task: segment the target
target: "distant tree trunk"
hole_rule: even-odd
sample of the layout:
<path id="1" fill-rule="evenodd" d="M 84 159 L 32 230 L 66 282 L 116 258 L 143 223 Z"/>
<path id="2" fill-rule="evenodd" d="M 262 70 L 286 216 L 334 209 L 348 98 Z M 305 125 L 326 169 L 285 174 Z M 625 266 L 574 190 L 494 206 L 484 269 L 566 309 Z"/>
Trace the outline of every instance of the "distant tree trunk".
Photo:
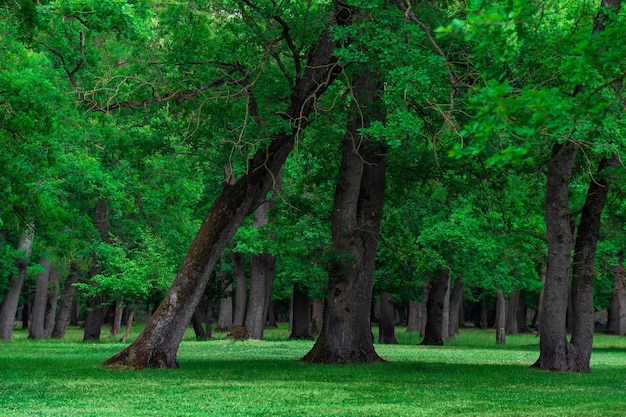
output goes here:
<path id="1" fill-rule="evenodd" d="M 258 151 L 249 163 L 249 172 L 231 186 L 227 187 L 216 199 L 188 251 L 187 256 L 165 298 L 135 342 L 118 354 L 106 361 L 104 365 L 122 365 L 138 369 L 148 367 L 170 368 L 178 366 L 176 355 L 185 329 L 206 286 L 208 279 L 223 251 L 245 217 L 263 202 L 285 160 L 293 147 L 295 139 L 307 125 L 309 117 L 315 108 L 316 101 L 339 74 L 337 59 L 334 55 L 336 41 L 331 39 L 330 30 L 327 26 L 318 41 L 309 51 L 305 68 L 297 78 L 289 104 L 284 114 L 286 119 L 292 122 L 290 130 L 284 130 L 274 135 L 266 147 Z M 337 2 L 329 24 L 347 24 L 352 17 L 352 10 Z"/>
<path id="2" fill-rule="evenodd" d="M 44 324 L 44 337 L 47 338 L 51 337 L 56 321 L 57 308 L 59 297 L 59 277 L 57 269 L 55 267 L 51 267 L 48 283 L 48 292 L 46 310 Z"/>
<path id="3" fill-rule="evenodd" d="M 519 333 L 524 333 L 528 332 L 528 328 L 527 317 L 528 312 L 526 306 L 525 296 L 525 292 L 520 290 L 519 292 L 517 309 L 516 312 L 517 324 L 517 328 Z"/>
<path id="4" fill-rule="evenodd" d="M 506 336 L 506 327 L 507 305 L 506 298 L 501 290 L 497 290 L 496 297 L 497 295 L 496 316 L 495 324 L 496 334 L 496 344 L 504 344 Z"/>
<path id="5" fill-rule="evenodd" d="M 487 300 L 485 295 L 483 295 L 483 297 L 480 302 L 480 327 L 484 329 L 488 328 L 489 319 L 488 318 L 488 311 Z"/>
<path id="6" fill-rule="evenodd" d="M 431 287 L 431 282 L 426 282 L 422 287 L 422 293 L 421 312 L 420 317 L 421 315 L 420 335 L 422 338 L 425 337 L 425 330 L 426 328 L 428 311 L 427 304 L 430 295 Z"/>
<path id="7" fill-rule="evenodd" d="M 247 282 L 242 254 L 234 252 L 232 257 L 233 271 L 235 283 L 235 302 L 234 311 L 233 326 L 242 326 L 245 322 L 247 299 Z"/>
<path id="8" fill-rule="evenodd" d="M 28 299 L 27 298 L 22 306 L 22 330 L 27 330 L 29 326 L 30 320 L 31 309 L 31 305 Z"/>
<path id="9" fill-rule="evenodd" d="M 133 323 L 134 318 L 137 308 L 137 304 L 136 302 L 133 306 L 133 307 L 128 316 L 128 318 L 126 324 L 125 330 L 121 339 L 120 343 L 126 343 L 128 337 Z"/>
<path id="10" fill-rule="evenodd" d="M 379 338 L 378 342 L 382 344 L 398 344 L 397 340 L 395 336 L 395 308 L 392 294 L 388 292 L 381 292 L 379 326 Z"/>
<path id="11" fill-rule="evenodd" d="M 196 340 L 208 340 L 211 338 L 212 324 L 212 316 L 211 311 L 207 297 L 203 296 L 196 307 L 191 319 L 191 323 L 195 334 Z M 204 328 L 206 323 L 206 329 Z"/>
<path id="12" fill-rule="evenodd" d="M 505 317 L 505 330 L 507 334 L 519 334 L 518 325 L 518 320 L 517 313 L 519 301 L 520 291 L 515 289 L 508 297 L 508 303 L 506 312 Z"/>
<path id="13" fill-rule="evenodd" d="M 305 288 L 298 283 L 294 283 L 293 289 L 292 306 L 291 313 L 292 311 L 292 329 L 290 339 L 312 340 L 310 321 L 311 314 L 310 299 Z"/>
<path id="14" fill-rule="evenodd" d="M 443 333 L 444 321 L 444 306 L 446 293 L 449 289 L 450 273 L 450 269 L 443 269 L 438 273 L 437 280 L 432 283 L 427 303 L 427 320 L 423 339 L 420 345 L 444 345 Z"/>
<path id="15" fill-rule="evenodd" d="M 266 272 L 270 267 L 266 268 L 266 262 L 269 258 L 263 254 L 258 255 L 252 254 L 250 260 L 251 266 L 250 291 L 246 315 L 245 326 L 250 338 L 261 340 L 263 336 L 267 311 L 265 307 L 266 297 Z"/>
<path id="16" fill-rule="evenodd" d="M 113 319 L 111 325 L 111 333 L 110 331 L 112 337 L 117 337 L 119 333 L 121 327 L 123 311 L 123 301 L 119 300 L 112 304 L 111 308 L 113 309 Z"/>
<path id="17" fill-rule="evenodd" d="M 335 191 L 331 221 L 332 239 L 335 256 L 327 265 L 328 279 L 323 328 L 314 346 L 302 360 L 307 362 L 340 364 L 360 362 L 372 362 L 381 360 L 374 348 L 370 322 L 370 314 L 375 268 L 375 260 L 384 200 L 386 161 L 386 146 L 360 133 L 361 128 L 368 127 L 371 121 L 384 119 L 378 94 L 380 86 L 376 74 L 366 72 L 353 77 L 353 92 L 355 97 L 343 142 L 342 158 L 339 172 L 340 178 Z"/>
<path id="18" fill-rule="evenodd" d="M 421 328 L 421 324 L 422 320 L 421 316 L 422 310 L 422 303 L 418 301 L 412 300 L 409 303 L 408 312 L 407 327 L 406 332 L 419 332 Z"/>
<path id="19" fill-rule="evenodd" d="M 42 256 L 39 262 L 43 268 L 42 272 L 38 274 L 33 301 L 31 313 L 31 323 L 29 327 L 29 338 L 34 339 L 39 339 L 44 338 L 45 332 L 45 318 L 48 295 L 48 284 L 51 265 L 50 261 L 44 256 Z"/>
<path id="20" fill-rule="evenodd" d="M 10 341 L 12 338 L 12 334 L 18 307 L 19 299 L 22 288 L 31 251 L 31 245 L 34 237 L 30 226 L 21 236 L 18 245 L 18 250 L 25 250 L 25 257 L 17 260 L 18 274 L 9 279 L 8 290 L 5 292 L 0 305 L 0 341 Z"/>
<path id="21" fill-rule="evenodd" d="M 78 300 L 76 296 L 72 296 L 72 302 L 70 308 L 69 320 L 69 324 L 73 326 L 78 326 L 79 322 L 80 305 Z"/>
<path id="22" fill-rule="evenodd" d="M 463 281 L 459 278 L 456 281 L 451 294 L 450 299 L 450 307 L 449 334 L 449 338 L 453 338 L 459 331 L 460 323 L 459 325 L 460 320 L 463 315 L 463 307 L 464 285 Z"/>
<path id="23" fill-rule="evenodd" d="M 620 251 L 617 256 L 618 260 L 618 265 L 612 267 L 614 286 L 608 315 L 609 319 L 607 325 L 607 332 L 612 334 L 621 335 L 626 334 L 626 296 L 624 266 L 624 251 Z"/>
<path id="24" fill-rule="evenodd" d="M 444 343 L 450 338 L 449 332 L 450 312 L 450 293 L 451 295 L 450 286 L 450 275 L 448 281 L 444 295 L 443 301 L 442 320 L 442 330 L 441 332 Z"/>
<path id="25" fill-rule="evenodd" d="M 70 264 L 70 270 L 63 286 L 63 293 L 59 305 L 59 310 L 54 321 L 54 328 L 52 331 L 52 337 L 59 339 L 65 337 L 65 332 L 72 305 L 73 300 L 76 293 L 76 288 L 74 288 L 74 283 L 78 282 L 78 276 L 79 272 L 78 265 L 74 260 Z"/>
<path id="26" fill-rule="evenodd" d="M 311 330 L 311 334 L 319 334 L 323 325 L 323 318 L 324 304 L 321 298 L 314 298 L 312 302 L 312 307 Z"/>
<path id="27" fill-rule="evenodd" d="M 217 323 L 216 328 L 216 332 L 227 332 L 231 330 L 233 326 L 233 301 L 231 296 L 232 288 L 232 283 L 229 283 L 225 290 L 227 296 L 220 299 L 219 304 L 219 310 Z"/>

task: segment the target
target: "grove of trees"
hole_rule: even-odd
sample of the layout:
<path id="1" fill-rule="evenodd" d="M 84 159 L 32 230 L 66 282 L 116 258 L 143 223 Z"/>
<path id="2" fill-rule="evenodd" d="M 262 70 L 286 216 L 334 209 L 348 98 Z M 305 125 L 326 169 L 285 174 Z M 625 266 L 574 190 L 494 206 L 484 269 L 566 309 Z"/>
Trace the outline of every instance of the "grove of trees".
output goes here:
<path id="1" fill-rule="evenodd" d="M 287 306 L 293 338 L 318 338 L 303 360 L 317 364 L 383 361 L 376 352 L 370 323 L 378 322 L 380 343 L 395 343 L 394 328 L 404 315 L 408 331 L 421 331 L 424 344 L 440 345 L 454 336 L 464 321 L 496 328 L 496 341 L 533 326 L 540 335 L 540 355 L 534 366 L 551 371 L 589 372 L 597 310 L 608 310 L 606 331 L 626 335 L 626 294 L 624 288 L 625 175 L 622 162 L 626 73 L 626 16 L 619 0 L 532 1 L 290 0 L 230 0 L 171 2 L 148 0 L 6 0 L 0 2 L 0 250 L 0 340 L 10 341 L 17 317 L 28 327 L 30 338 L 63 337 L 68 322 L 83 322 L 85 340 L 98 340 L 106 320 L 115 335 L 145 305 L 153 314 L 139 337 L 105 364 L 132 368 L 177 367 L 178 347 L 190 322 L 199 340 L 210 337 L 214 317 L 219 331 L 262 339 L 264 327 L 275 320 L 276 305 Z"/>

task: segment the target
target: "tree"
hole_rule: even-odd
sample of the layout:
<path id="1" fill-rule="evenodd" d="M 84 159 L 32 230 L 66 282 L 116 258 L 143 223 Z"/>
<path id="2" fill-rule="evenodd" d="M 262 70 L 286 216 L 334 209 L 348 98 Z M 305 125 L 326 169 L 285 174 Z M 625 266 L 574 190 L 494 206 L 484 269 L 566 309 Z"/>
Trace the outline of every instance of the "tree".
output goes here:
<path id="1" fill-rule="evenodd" d="M 329 23 L 309 52 L 304 68 L 298 72 L 288 107 L 284 113 L 289 126 L 275 133 L 267 146 L 259 150 L 249 162 L 249 171 L 231 186 L 226 187 L 214 202 L 191 245 L 175 280 L 161 304 L 135 342 L 118 354 L 106 361 L 106 365 L 128 366 L 137 369 L 148 367 L 170 368 L 179 366 L 176 359 L 179 344 L 207 282 L 209 276 L 224 249 L 245 217 L 264 201 L 296 139 L 308 124 L 317 100 L 324 92 L 340 71 L 340 66 L 333 54 L 336 44 L 330 37 L 330 27 L 335 24 L 344 25 L 349 23 L 352 14 L 350 9 L 340 4 L 335 4 Z M 297 61 L 300 67 L 299 56 L 293 56 Z"/>

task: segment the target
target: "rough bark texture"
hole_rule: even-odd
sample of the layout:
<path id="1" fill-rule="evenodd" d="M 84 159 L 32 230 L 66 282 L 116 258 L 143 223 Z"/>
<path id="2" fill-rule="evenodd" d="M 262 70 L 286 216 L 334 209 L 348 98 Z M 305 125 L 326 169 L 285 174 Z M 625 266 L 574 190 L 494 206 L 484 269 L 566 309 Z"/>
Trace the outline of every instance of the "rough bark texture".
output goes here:
<path id="1" fill-rule="evenodd" d="M 234 279 L 235 281 L 235 300 L 234 311 L 233 326 L 242 326 L 245 322 L 247 302 L 247 282 L 242 254 L 238 253 L 233 253 L 232 259 Z"/>
<path id="2" fill-rule="evenodd" d="M 426 304 L 427 312 L 426 324 L 424 332 L 424 337 L 420 345 L 432 345 L 439 346 L 444 344 L 443 332 L 444 324 L 444 307 L 446 294 L 449 290 L 450 274 L 450 270 L 446 269 L 438 273 L 437 280 L 432 283 Z M 445 322 L 446 327 L 449 324 Z"/>
<path id="3" fill-rule="evenodd" d="M 8 288 L 3 297 L 0 307 L 0 341 L 10 341 L 12 338 L 12 333 L 15 321 L 20 295 L 24 281 L 27 266 L 30 255 L 32 242 L 34 237 L 30 228 L 21 235 L 18 245 L 18 249 L 26 251 L 23 259 L 17 259 L 18 272 L 17 275 L 10 278 Z"/>
<path id="4" fill-rule="evenodd" d="M 408 307 L 407 332 L 419 332 L 421 329 L 422 316 L 421 318 L 422 310 L 422 303 L 418 301 L 411 300 Z"/>
<path id="5" fill-rule="evenodd" d="M 52 265 L 50 272 L 48 283 L 48 291 L 44 324 L 44 337 L 47 338 L 51 336 L 56 322 L 57 307 L 59 298 L 59 277 L 57 269 Z"/>
<path id="6" fill-rule="evenodd" d="M 292 330 L 290 335 L 290 339 L 308 340 L 312 339 L 310 321 L 311 313 L 311 305 L 309 296 L 305 288 L 298 283 L 294 283 L 292 302 Z"/>
<path id="7" fill-rule="evenodd" d="M 259 151 L 250 162 L 248 173 L 231 186 L 227 187 L 216 199 L 193 241 L 175 280 L 164 299 L 138 338 L 124 350 L 104 363 L 110 366 L 122 366 L 137 369 L 148 367 L 173 368 L 178 366 L 176 355 L 186 327 L 205 288 L 210 275 L 223 251 L 245 217 L 262 203 L 293 146 L 295 139 L 306 126 L 317 99 L 333 81 L 341 70 L 333 54 L 336 44 L 331 38 L 329 29 L 325 29 L 309 53 L 306 66 L 301 77 L 297 80 L 286 116 L 291 122 L 291 130 L 274 136 L 267 148 Z M 330 24 L 346 24 L 351 18 L 352 12 L 343 6 L 336 5 Z"/>
<path id="8" fill-rule="evenodd" d="M 382 344 L 398 344 L 397 340 L 395 336 L 395 307 L 392 294 L 388 292 L 381 293 L 379 324 L 379 337 L 378 342 Z"/>
<path id="9" fill-rule="evenodd" d="M 42 272 L 38 274 L 32 305 L 31 314 L 31 322 L 29 328 L 29 338 L 34 339 L 39 339 L 44 338 L 45 332 L 44 330 L 46 307 L 48 295 L 48 284 L 51 265 L 50 260 L 43 256 L 42 255 L 39 262 L 43 268 Z"/>
<path id="10" fill-rule="evenodd" d="M 63 291 L 59 305 L 59 309 L 56 316 L 54 328 L 52 334 L 52 338 L 63 338 L 65 334 L 75 292 L 75 287 L 72 285 L 78 281 L 79 270 L 76 261 L 71 261 L 70 266 L 69 273 L 64 284 Z"/>
<path id="11" fill-rule="evenodd" d="M 232 283 L 229 283 L 225 290 L 227 296 L 219 300 L 219 309 L 218 318 L 216 326 L 216 331 L 223 332 L 227 332 L 231 330 L 233 326 L 233 301 L 231 296 L 232 288 Z"/>
<path id="12" fill-rule="evenodd" d="M 626 291 L 625 287 L 626 277 L 624 273 L 624 268 L 623 264 L 624 260 L 624 253 L 622 250 L 618 255 L 618 264 L 612 268 L 614 287 L 612 293 L 612 297 L 608 315 L 607 332 L 611 334 L 622 335 L 626 334 Z"/>
<path id="13" fill-rule="evenodd" d="M 370 324 L 370 314 L 376 254 L 384 197 L 386 162 L 384 146 L 359 134 L 359 129 L 368 126 L 370 121 L 382 118 L 377 101 L 378 84 L 373 74 L 367 73 L 356 75 L 353 80 L 354 103 L 344 139 L 339 183 L 336 187 L 331 218 L 333 248 L 336 254 L 327 267 L 329 277 L 323 328 L 314 346 L 302 360 L 314 363 L 337 363 L 372 362 L 381 360 L 374 348 Z"/>

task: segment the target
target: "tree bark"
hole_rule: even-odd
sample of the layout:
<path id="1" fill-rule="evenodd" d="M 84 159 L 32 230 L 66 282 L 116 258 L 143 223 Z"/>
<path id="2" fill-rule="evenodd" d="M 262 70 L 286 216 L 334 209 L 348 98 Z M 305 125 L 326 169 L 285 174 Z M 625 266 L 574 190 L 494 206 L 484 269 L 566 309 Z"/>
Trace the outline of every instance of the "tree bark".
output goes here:
<path id="1" fill-rule="evenodd" d="M 312 340 L 311 327 L 311 312 L 310 299 L 305 288 L 298 283 L 294 283 L 292 302 L 292 330 L 290 335 L 290 339 L 303 340 Z"/>
<path id="2" fill-rule="evenodd" d="M 427 316 L 424 337 L 420 345 L 429 345 L 440 346 L 444 344 L 443 332 L 444 322 L 444 299 L 449 288 L 450 276 L 450 269 L 444 269 L 439 272 L 436 281 L 432 283 L 430 291 L 426 305 L 427 309 Z"/>
<path id="3" fill-rule="evenodd" d="M 456 280 L 450 298 L 449 330 L 448 332 L 449 338 L 454 338 L 459 332 L 460 322 L 463 316 L 463 304 L 464 288 L 464 284 L 460 278 Z"/>
<path id="4" fill-rule="evenodd" d="M 34 339 L 40 339 L 44 338 L 45 332 L 44 328 L 45 322 L 46 307 L 48 296 L 48 284 L 51 265 L 50 261 L 44 256 L 42 256 L 39 262 L 43 268 L 42 272 L 38 274 L 32 306 L 31 315 L 31 322 L 29 328 L 29 338 Z"/>
<path id="5" fill-rule="evenodd" d="M 339 182 L 336 187 L 331 217 L 332 239 L 335 256 L 327 265 L 328 281 L 323 328 L 313 348 L 304 356 L 303 361 L 314 363 L 328 363 L 339 364 L 361 362 L 372 362 L 382 360 L 374 350 L 370 321 L 370 313 L 374 278 L 375 260 L 384 200 L 386 161 L 385 146 L 359 133 L 361 128 L 368 127 L 371 121 L 383 119 L 377 96 L 379 85 L 375 75 L 367 72 L 353 76 L 354 101 L 344 138 Z"/>
<path id="6" fill-rule="evenodd" d="M 69 273 L 64 284 L 63 291 L 59 305 L 59 310 L 55 318 L 55 324 L 52 333 L 52 338 L 63 338 L 65 334 L 75 292 L 75 287 L 72 285 L 78 281 L 79 268 L 76 262 L 72 261 L 70 264 Z"/>
<path id="7" fill-rule="evenodd" d="M 231 296 L 232 288 L 232 283 L 229 283 L 225 290 L 224 290 L 227 296 L 220 299 L 219 304 L 219 309 L 218 318 L 216 326 L 216 332 L 227 332 L 231 330 L 233 326 L 233 301 Z"/>
<path id="8" fill-rule="evenodd" d="M 497 295 L 496 318 L 495 324 L 496 334 L 496 344 L 505 344 L 506 332 L 507 306 L 506 298 L 501 290 L 497 290 L 496 297 Z"/>
<path id="9" fill-rule="evenodd" d="M 517 313 L 519 302 L 520 290 L 514 290 L 508 297 L 508 302 L 506 314 L 505 325 L 505 330 L 507 334 L 519 334 Z"/>
<path id="10" fill-rule="evenodd" d="M 31 251 L 31 245 L 34 237 L 31 229 L 29 228 L 22 234 L 18 243 L 18 249 L 26 252 L 23 258 L 17 260 L 18 274 L 10 278 L 8 288 L 3 297 L 0 306 L 0 341 L 10 341 L 12 338 L 12 334 L 18 307 L 19 299 L 22 288 Z"/>
<path id="11" fill-rule="evenodd" d="M 232 257 L 233 271 L 235 283 L 235 302 L 234 311 L 233 326 L 242 326 L 245 322 L 247 299 L 247 282 L 242 254 L 234 252 Z"/>
<path id="12" fill-rule="evenodd" d="M 623 264 L 624 260 L 624 252 L 622 251 L 617 255 L 618 261 L 618 265 L 614 266 L 612 269 L 614 285 L 609 311 L 607 327 L 607 332 L 611 334 L 622 335 L 626 334 L 626 293 L 625 284 L 626 278 L 624 272 L 624 268 Z"/>
<path id="13" fill-rule="evenodd" d="M 50 272 L 48 283 L 48 292 L 44 325 L 44 337 L 47 338 L 51 337 L 56 320 L 57 308 L 59 297 L 59 277 L 57 269 L 52 265 Z"/>
<path id="14" fill-rule="evenodd" d="M 409 303 L 408 312 L 407 327 L 406 332 L 419 332 L 421 329 L 421 325 L 422 319 L 421 315 L 422 311 L 422 303 L 418 301 L 412 300 Z"/>
<path id="15" fill-rule="evenodd" d="M 310 49 L 306 66 L 301 77 L 297 79 L 289 107 L 285 113 L 287 120 L 291 121 L 291 130 L 275 134 L 267 148 L 259 150 L 250 163 L 248 173 L 231 186 L 227 187 L 217 198 L 195 237 L 174 282 L 159 307 L 136 340 L 124 350 L 106 361 L 105 365 L 125 366 L 136 369 L 149 367 L 170 368 L 179 366 L 176 357 L 185 329 L 205 288 L 210 275 L 223 251 L 245 217 L 262 203 L 293 146 L 295 139 L 306 126 L 316 103 L 316 98 L 320 97 L 340 72 L 338 61 L 333 55 L 336 44 L 331 38 L 328 26 L 322 33 L 316 44 Z M 353 12 L 344 6 L 337 4 L 328 25 L 349 23 Z"/>
<path id="16" fill-rule="evenodd" d="M 378 342 L 382 344 L 398 344 L 397 340 L 395 336 L 395 308 L 392 294 L 388 292 L 383 292 L 381 295 L 379 325 L 379 338 Z"/>
<path id="17" fill-rule="evenodd" d="M 323 326 L 324 302 L 319 298 L 314 298 L 312 302 L 312 307 L 311 330 L 311 334 L 319 334 Z"/>
<path id="18" fill-rule="evenodd" d="M 431 282 L 426 282 L 422 287 L 422 292 L 421 313 L 420 336 L 425 338 L 425 332 L 427 321 L 428 309 L 427 305 L 430 294 L 431 288 Z"/>

